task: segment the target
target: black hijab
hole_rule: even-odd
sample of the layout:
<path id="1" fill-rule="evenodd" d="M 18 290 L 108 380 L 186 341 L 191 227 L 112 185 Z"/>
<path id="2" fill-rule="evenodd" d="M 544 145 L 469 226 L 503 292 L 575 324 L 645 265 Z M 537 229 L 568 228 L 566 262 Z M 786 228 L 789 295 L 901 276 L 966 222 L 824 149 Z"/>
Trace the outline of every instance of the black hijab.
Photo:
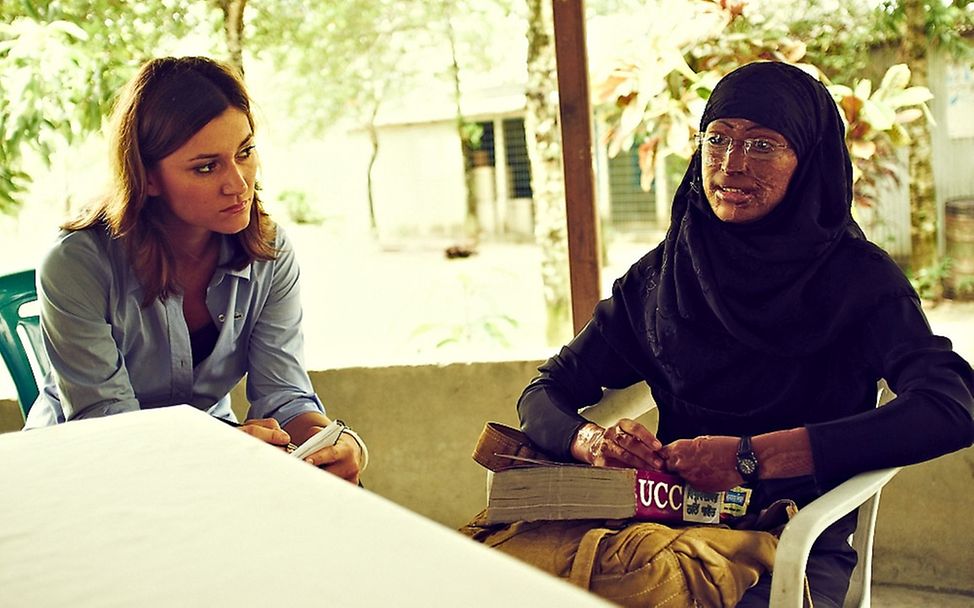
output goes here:
<path id="1" fill-rule="evenodd" d="M 712 91 L 699 127 L 702 133 L 715 118 L 746 118 L 785 135 L 799 161 L 782 202 L 762 219 L 746 224 L 729 224 L 716 218 L 703 192 L 700 151 L 695 153 L 674 198 L 670 225 L 663 243 L 640 260 L 613 288 L 613 298 L 596 311 L 595 322 L 605 337 L 625 351 L 640 350 L 680 376 L 685 368 L 703 374 L 700 354 L 723 348 L 789 357 L 817 353 L 885 297 L 914 294 L 906 278 L 885 253 L 867 241 L 851 216 L 852 167 L 844 140 L 844 125 L 831 95 L 823 85 L 799 68 L 773 61 L 748 64 L 725 76 Z"/>

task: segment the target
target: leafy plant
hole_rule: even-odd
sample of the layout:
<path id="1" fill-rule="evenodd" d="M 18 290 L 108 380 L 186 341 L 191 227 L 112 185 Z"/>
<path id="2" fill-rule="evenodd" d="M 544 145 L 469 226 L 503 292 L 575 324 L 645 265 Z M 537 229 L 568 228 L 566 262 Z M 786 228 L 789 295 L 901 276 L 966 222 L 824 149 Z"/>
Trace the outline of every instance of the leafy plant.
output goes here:
<path id="1" fill-rule="evenodd" d="M 754 60 L 773 59 L 798 65 L 827 84 L 847 123 L 847 143 L 853 161 L 855 204 L 874 207 L 880 186 L 891 180 L 896 184 L 903 169 L 894 149 L 910 142 L 903 125 L 923 117 L 933 121 L 926 104 L 933 96 L 925 87 L 909 86 L 910 70 L 904 63 L 889 68 L 876 90 L 869 79 L 859 79 L 852 87 L 837 83 L 833 84 L 818 67 L 807 62 L 807 45 L 793 36 L 788 26 L 761 14 L 745 16 L 743 3 L 693 1 L 681 12 L 669 5 L 673 0 L 657 0 L 656 13 L 671 17 L 647 25 L 643 36 L 646 40 L 644 51 L 615 66 L 595 88 L 595 100 L 610 129 L 607 136 L 609 156 L 638 145 L 642 189 L 648 190 L 667 156 L 689 157 L 693 150 L 691 142 L 707 99 L 718 80 L 732 69 Z"/>
<path id="2" fill-rule="evenodd" d="M 166 52 L 166 43 L 181 37 L 209 19 L 205 7 L 172 0 L 143 0 L 137 3 L 125 3 L 112 0 L 63 0 L 56 2 L 0 2 L 0 185 L 0 213 L 15 213 L 31 181 L 30 176 L 19 168 L 25 154 L 32 153 L 47 164 L 56 150 L 63 150 L 99 130 L 115 93 L 142 60 Z"/>
<path id="3" fill-rule="evenodd" d="M 910 275 L 910 281 L 920 297 L 925 300 L 937 300 L 941 299 L 943 292 L 943 282 L 949 275 L 953 260 L 949 257 L 944 257 L 934 264 L 921 268 Z"/>
<path id="4" fill-rule="evenodd" d="M 974 299 L 974 278 L 966 278 L 955 282 L 953 296 L 955 299 L 966 300 L 970 300 Z"/>
<path id="5" fill-rule="evenodd" d="M 439 349 L 451 346 L 465 346 L 485 344 L 493 344 L 506 348 L 510 346 L 509 333 L 520 325 L 514 317 L 493 311 L 493 302 L 489 295 L 481 292 L 474 287 L 474 282 L 468 275 L 460 275 L 459 279 L 463 290 L 463 316 L 461 320 L 452 322 L 425 323 L 416 328 L 411 335 L 413 339 L 431 335 L 435 341 L 434 348 Z"/>
<path id="6" fill-rule="evenodd" d="M 846 127 L 846 142 L 853 160 L 854 202 L 867 208 L 876 205 L 880 187 L 885 183 L 900 184 L 900 174 L 904 169 L 894 149 L 909 144 L 909 136 L 903 125 L 925 116 L 930 123 L 934 121 L 925 103 L 934 97 L 927 87 L 909 86 L 911 74 L 906 64 L 897 64 L 888 69 L 879 86 L 874 91 L 870 79 L 859 79 L 853 87 L 837 84 L 828 87 L 841 111 Z"/>
<path id="7" fill-rule="evenodd" d="M 464 121 L 459 128 L 461 138 L 466 148 L 471 151 L 480 149 L 482 145 L 482 141 L 484 130 L 483 126 L 479 123 L 475 122 L 470 122 Z"/>
<path id="8" fill-rule="evenodd" d="M 656 164 L 672 153 L 687 158 L 691 152 L 692 118 L 700 114 L 713 83 L 690 67 L 686 57 L 690 50 L 725 29 L 731 17 L 712 2 L 696 1 L 687 3 L 661 0 L 652 8 L 661 19 L 648 21 L 646 30 L 639 33 L 640 47 L 625 50 L 627 58 L 610 67 L 596 66 L 593 71 L 604 73 L 593 89 L 594 102 L 609 128 L 605 137 L 610 157 L 638 145 L 642 189 L 648 190 L 656 173 Z"/>
<path id="9" fill-rule="evenodd" d="M 0 66 L 3 70 L 3 86 L 0 90 L 0 210 L 13 213 L 19 206 L 19 197 L 27 188 L 31 180 L 28 173 L 15 169 L 25 147 L 32 147 L 46 163 L 61 140 L 70 143 L 76 134 L 77 125 L 90 130 L 100 122 L 100 107 L 97 100 L 64 100 L 56 91 L 70 90 L 87 77 L 82 67 L 88 63 L 78 44 L 88 39 L 86 32 L 71 22 L 59 20 L 44 23 L 28 18 L 18 18 L 9 23 L 0 23 Z M 65 79 L 60 85 L 52 78 L 41 78 L 36 75 L 42 58 L 47 69 L 41 73 L 61 76 Z"/>
<path id="10" fill-rule="evenodd" d="M 307 192 L 295 190 L 285 190 L 278 195 L 278 200 L 285 208 L 290 218 L 297 224 L 303 224 L 320 225 L 324 220 L 323 216 L 315 210 L 308 200 Z"/>
<path id="11" fill-rule="evenodd" d="M 610 157 L 637 145 L 642 189 L 649 190 L 655 176 L 663 173 L 667 156 L 674 155 L 687 159 L 693 152 L 692 139 L 711 91 L 722 76 L 736 67 L 757 59 L 772 59 L 794 63 L 802 59 L 806 50 L 803 44 L 789 36 L 785 29 L 770 26 L 763 29 L 751 25 L 743 15 L 744 3 L 725 0 L 719 3 L 703 0 L 658 0 L 646 9 L 646 26 L 638 34 L 639 46 L 625 50 L 627 58 L 606 69 L 594 88 L 594 99 L 600 115 L 609 127 L 606 137 Z"/>

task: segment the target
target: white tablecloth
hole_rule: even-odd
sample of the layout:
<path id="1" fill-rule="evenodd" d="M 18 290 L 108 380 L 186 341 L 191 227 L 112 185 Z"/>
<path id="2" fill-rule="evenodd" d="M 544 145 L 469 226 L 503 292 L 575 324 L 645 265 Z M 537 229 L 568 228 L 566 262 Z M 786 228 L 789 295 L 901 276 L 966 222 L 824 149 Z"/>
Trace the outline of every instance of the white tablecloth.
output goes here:
<path id="1" fill-rule="evenodd" d="M 449 529 L 314 468 L 185 405 L 76 422 L 38 430 L 0 435 L 0 606 L 142 607 L 325 606 L 573 607 L 606 605 L 598 598 L 486 548 Z"/>

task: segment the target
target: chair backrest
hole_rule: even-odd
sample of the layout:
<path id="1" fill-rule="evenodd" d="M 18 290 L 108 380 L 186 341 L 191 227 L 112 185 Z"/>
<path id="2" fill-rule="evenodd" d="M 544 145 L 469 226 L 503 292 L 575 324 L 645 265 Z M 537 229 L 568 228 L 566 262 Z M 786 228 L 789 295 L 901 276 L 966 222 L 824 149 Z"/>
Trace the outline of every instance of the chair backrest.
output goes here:
<path id="1" fill-rule="evenodd" d="M 11 274 L 0 276 L 0 353 L 14 382 L 22 412 L 25 418 L 38 394 L 42 379 L 48 371 L 49 365 L 43 349 L 39 320 L 39 314 L 36 308 L 37 295 L 35 281 L 35 271 L 31 269 Z"/>

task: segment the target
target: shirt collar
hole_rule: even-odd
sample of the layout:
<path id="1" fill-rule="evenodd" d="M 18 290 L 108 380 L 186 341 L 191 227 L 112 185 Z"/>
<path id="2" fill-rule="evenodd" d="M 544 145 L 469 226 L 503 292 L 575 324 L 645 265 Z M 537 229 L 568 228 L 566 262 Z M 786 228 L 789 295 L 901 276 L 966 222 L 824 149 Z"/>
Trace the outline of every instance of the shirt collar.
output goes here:
<path id="1" fill-rule="evenodd" d="M 217 265 L 211 285 L 217 285 L 221 283 L 225 276 L 229 275 L 250 281 L 251 276 L 252 262 L 240 269 L 232 269 L 228 265 L 233 256 L 233 244 L 229 235 L 222 235 L 220 242 L 220 251 Z M 132 266 L 128 262 L 128 294 L 142 289 L 141 283 L 136 275 Z"/>
<path id="2" fill-rule="evenodd" d="M 232 269 L 228 265 L 233 256 L 233 243 L 231 237 L 227 235 L 221 235 L 219 261 L 214 274 L 215 281 L 211 284 L 219 284 L 226 275 L 234 276 L 248 280 L 251 278 L 251 274 L 252 262 L 240 269 Z"/>

